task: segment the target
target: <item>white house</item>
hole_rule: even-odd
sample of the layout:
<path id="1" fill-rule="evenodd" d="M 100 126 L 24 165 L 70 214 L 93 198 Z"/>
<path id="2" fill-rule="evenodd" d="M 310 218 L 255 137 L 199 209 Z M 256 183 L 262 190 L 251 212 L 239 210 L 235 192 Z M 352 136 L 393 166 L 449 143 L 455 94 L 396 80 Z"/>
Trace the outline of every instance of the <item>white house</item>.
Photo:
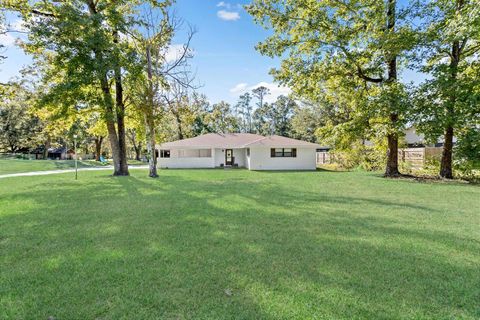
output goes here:
<path id="1" fill-rule="evenodd" d="M 197 137 L 165 143 L 157 146 L 159 156 L 158 163 L 161 168 L 197 168 L 234 167 L 244 167 L 250 170 L 316 170 L 316 149 L 319 145 L 312 143 L 275 135 L 266 137 L 260 135 L 245 133 L 238 133 L 222 134 L 210 133 Z"/>
<path id="2" fill-rule="evenodd" d="M 423 147 L 424 146 L 439 147 L 443 146 L 444 140 L 443 136 L 438 139 L 437 143 L 427 143 L 424 134 L 420 133 L 417 133 L 415 127 L 411 126 L 404 130 L 405 136 L 405 140 L 409 148 L 410 147 L 415 147 L 419 146 Z M 457 141 L 456 137 L 454 137 L 452 142 L 456 143 Z"/>

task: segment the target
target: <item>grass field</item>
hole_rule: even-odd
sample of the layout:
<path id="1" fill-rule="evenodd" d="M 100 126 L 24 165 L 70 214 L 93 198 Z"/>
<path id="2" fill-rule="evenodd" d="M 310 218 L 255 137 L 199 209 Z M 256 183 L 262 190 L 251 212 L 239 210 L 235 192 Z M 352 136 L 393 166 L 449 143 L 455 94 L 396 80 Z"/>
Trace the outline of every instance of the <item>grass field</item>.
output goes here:
<path id="1" fill-rule="evenodd" d="M 4 160 L 6 159 L 0 159 L 0 175 L 4 174 L 19 173 L 34 171 L 60 170 L 63 169 L 72 169 L 75 167 L 74 160 L 34 160 L 12 159 Z M 78 167 L 81 168 L 103 166 L 102 162 L 98 162 L 93 160 L 89 160 L 85 161 L 78 161 Z M 130 160 L 129 163 L 134 165 L 141 164 L 146 164 L 141 162 L 133 160 Z"/>
<path id="2" fill-rule="evenodd" d="M 0 319 L 103 319 L 480 319 L 480 190 L 478 186 L 383 179 L 377 174 L 358 172 L 252 172 L 244 170 L 162 170 L 158 180 L 147 179 L 145 170 L 135 170 L 130 177 L 111 177 L 108 172 L 81 172 L 78 182 L 66 174 L 2 179 L 0 189 Z"/>
<path id="3" fill-rule="evenodd" d="M 20 159 L 2 160 L 0 158 L 0 175 L 5 174 L 26 172 L 33 171 L 59 170 L 62 169 L 70 169 L 74 168 L 74 160 L 24 160 Z M 88 167 L 92 167 L 97 166 L 102 164 L 93 161 L 78 161 L 79 168 Z"/>

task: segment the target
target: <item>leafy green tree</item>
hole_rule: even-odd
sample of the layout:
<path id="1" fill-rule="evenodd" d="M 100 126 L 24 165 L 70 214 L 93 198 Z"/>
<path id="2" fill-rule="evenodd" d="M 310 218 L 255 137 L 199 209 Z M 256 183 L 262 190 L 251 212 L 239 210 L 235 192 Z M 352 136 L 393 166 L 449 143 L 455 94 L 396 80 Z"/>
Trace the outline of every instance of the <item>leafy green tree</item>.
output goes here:
<path id="1" fill-rule="evenodd" d="M 254 111 L 252 117 L 253 125 L 255 133 L 262 135 L 270 135 L 272 132 L 271 124 L 270 120 L 271 116 L 271 108 L 270 104 L 266 103 L 263 103 L 261 107 L 257 107 Z"/>
<path id="2" fill-rule="evenodd" d="M 478 56 L 480 52 L 480 26 L 479 5 L 478 1 L 460 0 L 439 0 L 430 3 L 426 8 L 425 57 L 422 70 L 432 76 L 420 86 L 416 96 L 416 103 L 417 107 L 414 111 L 414 116 L 419 130 L 427 135 L 431 140 L 436 141 L 443 136 L 444 142 L 439 176 L 446 178 L 453 178 L 452 162 L 453 158 L 453 141 L 455 132 L 463 128 L 471 126 L 478 118 L 480 112 L 478 90 L 479 67 Z"/>
<path id="3" fill-rule="evenodd" d="M 385 172 L 387 176 L 398 175 L 398 134 L 402 126 L 402 118 L 405 110 L 397 94 L 403 95 L 403 90 L 398 82 L 398 61 L 416 44 L 416 38 L 411 26 L 414 19 L 414 6 L 400 7 L 396 0 L 379 1 L 367 0 L 352 0 L 348 1 L 328 0 L 321 1 L 309 0 L 256 0 L 245 8 L 257 22 L 274 33 L 256 47 L 264 55 L 282 58 L 281 69 L 271 70 L 276 80 L 289 87 L 301 98 L 316 102 L 323 94 L 323 82 L 329 79 L 351 78 L 356 82 L 362 82 L 365 87 L 372 89 L 375 95 L 383 99 L 376 99 L 380 104 L 362 104 L 366 107 L 377 107 L 377 116 L 385 119 L 386 128 L 384 132 L 388 142 L 388 156 Z M 365 109 L 364 114 L 371 114 L 370 109 Z"/>
<path id="4" fill-rule="evenodd" d="M 131 1 L 123 0 L 118 1 L 96 0 L 77 0 L 29 2 L 25 0 L 13 1 L 6 0 L 7 8 L 19 11 L 29 26 L 29 40 L 25 45 L 26 51 L 38 59 L 42 59 L 50 65 L 50 71 L 61 75 L 59 82 L 49 88 L 48 95 L 60 103 L 73 107 L 85 100 L 95 99 L 102 107 L 114 163 L 114 175 L 129 175 L 128 169 L 126 151 L 124 77 L 138 67 L 135 49 L 129 44 L 128 32 L 143 22 L 136 18 L 138 12 L 146 1 L 138 0 Z M 92 86 L 98 89 L 101 95 L 96 97 L 86 96 L 84 91 Z M 157 1 L 147 1 L 156 6 Z"/>
<path id="5" fill-rule="evenodd" d="M 212 105 L 211 109 L 206 116 L 205 120 L 209 128 L 209 132 L 220 133 L 232 133 L 238 131 L 238 126 L 237 119 L 233 113 L 231 106 L 226 102 L 222 101 Z"/>
<path id="6" fill-rule="evenodd" d="M 262 107 L 258 107 L 255 111 L 253 115 L 255 131 L 259 134 L 266 135 L 279 135 L 288 137 L 292 135 L 292 128 L 291 119 L 296 103 L 291 99 L 281 94 L 274 103 L 263 103 Z"/>
<path id="7" fill-rule="evenodd" d="M 270 90 L 267 88 L 263 86 L 259 86 L 259 87 L 253 89 L 252 91 L 252 95 L 256 98 L 258 99 L 257 106 L 258 108 L 262 108 L 264 104 L 265 98 L 267 96 L 270 94 Z"/>
<path id="8" fill-rule="evenodd" d="M 84 127 L 87 133 L 92 139 L 94 144 L 94 148 L 95 152 L 94 151 L 96 161 L 100 161 L 100 157 L 102 154 L 102 148 L 104 140 L 108 133 L 105 123 L 101 114 L 99 111 L 90 110 L 90 111 L 86 113 L 83 122 L 82 127 Z"/>
<path id="9" fill-rule="evenodd" d="M 36 146 L 38 142 L 38 136 L 41 131 L 41 120 L 32 112 L 31 105 L 31 93 L 20 83 L 9 83 L 0 95 L 0 149 L 13 153 L 17 152 L 21 150 L 29 149 Z"/>
<path id="10" fill-rule="evenodd" d="M 272 105 L 271 119 L 273 130 L 273 134 L 290 137 L 292 134 L 292 129 L 291 118 L 296 107 L 297 106 L 294 100 L 293 100 L 288 97 L 281 95 L 277 99 Z"/>
<path id="11" fill-rule="evenodd" d="M 235 112 L 239 117 L 240 132 L 246 132 L 251 133 L 253 128 L 252 127 L 252 110 L 253 108 L 251 104 L 252 96 L 247 92 L 240 96 L 238 101 L 235 107 Z"/>
<path id="12" fill-rule="evenodd" d="M 455 147 L 455 155 L 461 160 L 468 161 L 474 163 L 480 164 L 480 121 L 477 125 L 469 128 L 465 128 L 459 132 L 457 145 Z"/>
<path id="13" fill-rule="evenodd" d="M 182 23 L 169 12 L 171 1 L 164 1 L 159 4 L 143 9 L 146 13 L 141 26 L 134 36 L 136 46 L 142 52 L 140 60 L 144 66 L 142 73 L 131 77 L 135 96 L 134 103 L 137 109 L 143 114 L 146 126 L 147 148 L 150 154 L 149 159 L 150 177 L 157 177 L 157 162 L 155 149 L 157 132 L 157 126 L 165 129 L 171 126 L 164 120 L 172 120 L 176 122 L 176 128 L 179 140 L 184 138 L 184 121 L 190 122 L 188 117 L 189 111 L 187 90 L 193 88 L 191 74 L 188 68 L 188 60 L 193 57 L 190 42 L 195 32 L 190 28 L 186 41 L 179 51 L 175 52 L 176 56 L 171 62 L 168 58 L 169 50 L 172 49 L 171 44 L 173 37 L 179 30 Z"/>
<path id="14" fill-rule="evenodd" d="M 207 120 L 207 116 L 211 107 L 210 103 L 208 100 L 207 96 L 203 94 L 199 94 L 194 92 L 191 98 L 191 107 L 194 114 L 194 118 L 192 122 L 192 136 L 196 136 L 207 133 L 212 132 L 208 125 Z"/>
<path id="15" fill-rule="evenodd" d="M 322 119 L 319 115 L 321 114 L 321 109 L 317 106 L 313 104 L 303 104 L 295 106 L 291 120 L 292 132 L 293 138 L 311 142 L 317 142 L 317 137 L 315 133 L 317 128 L 321 127 L 323 123 Z"/>

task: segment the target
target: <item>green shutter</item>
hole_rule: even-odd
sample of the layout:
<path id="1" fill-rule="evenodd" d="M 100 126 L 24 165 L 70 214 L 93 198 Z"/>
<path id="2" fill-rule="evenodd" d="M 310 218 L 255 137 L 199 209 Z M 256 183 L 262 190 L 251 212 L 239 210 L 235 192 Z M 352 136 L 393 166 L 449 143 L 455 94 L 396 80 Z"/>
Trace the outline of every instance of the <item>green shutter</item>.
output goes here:
<path id="1" fill-rule="evenodd" d="M 297 153 L 296 152 L 296 148 L 293 148 L 292 151 L 292 157 L 296 157 Z"/>
<path id="2" fill-rule="evenodd" d="M 271 148 L 271 157 L 275 157 L 275 148 Z"/>

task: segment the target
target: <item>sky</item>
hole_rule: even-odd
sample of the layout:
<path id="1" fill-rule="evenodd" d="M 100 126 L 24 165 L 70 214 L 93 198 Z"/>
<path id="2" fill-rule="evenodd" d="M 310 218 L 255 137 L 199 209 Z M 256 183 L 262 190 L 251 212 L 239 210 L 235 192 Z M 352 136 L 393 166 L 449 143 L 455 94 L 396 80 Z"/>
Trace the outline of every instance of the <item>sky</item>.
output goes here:
<path id="1" fill-rule="evenodd" d="M 173 45 L 181 45 L 186 39 L 187 25 L 191 25 L 197 30 L 191 44 L 194 53 L 194 57 L 191 62 L 192 68 L 196 75 L 196 80 L 201 86 L 198 91 L 206 94 L 209 100 L 214 103 L 223 100 L 233 104 L 237 101 L 238 96 L 261 85 L 265 86 L 270 89 L 271 94 L 267 99 L 271 101 L 281 94 L 288 94 L 290 89 L 283 87 L 277 87 L 269 73 L 270 69 L 279 66 L 280 60 L 263 56 L 255 50 L 255 45 L 266 38 L 270 34 L 260 26 L 255 24 L 247 12 L 243 9 L 243 5 L 248 3 L 248 0 L 232 2 L 213 0 L 177 0 L 175 7 L 176 16 L 184 20 L 184 29 L 174 38 Z M 23 35 L 18 33 L 12 33 L 5 36 L 0 36 L 0 40 L 7 48 L 4 54 L 9 58 L 0 65 L 0 82 L 5 82 L 18 75 L 21 68 L 31 63 L 31 59 L 23 53 L 21 49 L 15 47 L 15 37 Z M 9 14 L 8 19 L 10 23 L 20 29 L 21 21 L 15 16 Z M 407 72 L 405 76 L 410 80 L 418 78 L 417 74 Z"/>

